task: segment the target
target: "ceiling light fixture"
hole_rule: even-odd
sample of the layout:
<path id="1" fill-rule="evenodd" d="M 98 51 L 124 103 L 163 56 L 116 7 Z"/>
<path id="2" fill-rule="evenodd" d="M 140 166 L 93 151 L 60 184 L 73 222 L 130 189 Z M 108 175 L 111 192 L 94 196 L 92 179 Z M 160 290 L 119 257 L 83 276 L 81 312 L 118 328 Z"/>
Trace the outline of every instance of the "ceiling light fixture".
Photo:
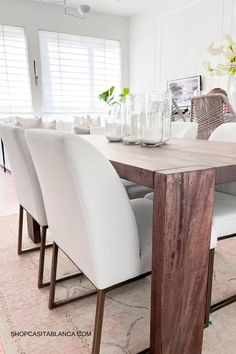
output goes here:
<path id="1" fill-rule="evenodd" d="M 64 0 L 64 11 L 65 15 L 67 15 L 75 17 L 82 19 L 84 19 L 88 13 L 89 13 L 91 9 L 89 5 L 79 4 L 69 4 L 68 0 Z"/>
<path id="2" fill-rule="evenodd" d="M 91 11 L 91 7 L 89 5 L 83 4 L 79 4 L 76 2 L 69 0 L 35 0 L 42 3 L 53 4 L 60 4 L 64 5 L 64 14 L 68 16 L 71 16 L 76 17 L 80 19 L 84 19 L 89 12 Z"/>

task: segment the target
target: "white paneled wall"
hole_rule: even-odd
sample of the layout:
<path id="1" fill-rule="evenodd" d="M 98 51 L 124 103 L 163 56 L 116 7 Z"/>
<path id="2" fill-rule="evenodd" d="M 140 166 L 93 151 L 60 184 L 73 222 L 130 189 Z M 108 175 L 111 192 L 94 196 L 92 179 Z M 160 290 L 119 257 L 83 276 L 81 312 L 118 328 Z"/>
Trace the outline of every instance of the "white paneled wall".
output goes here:
<path id="1" fill-rule="evenodd" d="M 219 86 L 226 89 L 228 85 L 228 79 L 225 77 L 211 77 L 207 74 L 203 65 L 204 61 L 218 62 L 219 58 L 216 58 L 209 55 L 206 48 L 210 43 L 214 41 L 219 43 L 226 33 L 236 37 L 236 7 L 235 0 L 197 0 L 184 3 L 177 8 L 170 8 L 160 11 L 157 9 L 149 10 L 148 13 L 130 20 L 130 85 L 133 91 L 152 91 L 158 89 L 165 89 L 167 81 L 173 79 L 201 74 L 203 78 L 203 90 L 207 91 L 213 87 Z"/>
<path id="2" fill-rule="evenodd" d="M 42 89 L 38 30 L 41 29 L 51 31 L 61 32 L 101 38 L 118 40 L 121 42 L 122 82 L 123 87 L 128 85 L 128 19 L 123 17 L 115 16 L 92 12 L 88 16 L 84 21 L 70 16 L 64 16 L 63 7 L 59 6 L 44 4 L 30 0 L 0 0 L 0 24 L 22 26 L 25 28 L 28 44 L 29 62 L 31 81 L 31 85 L 34 113 L 41 116 L 48 114 L 42 111 Z M 36 60 L 39 77 L 39 83 L 37 87 L 34 83 L 33 61 Z"/>

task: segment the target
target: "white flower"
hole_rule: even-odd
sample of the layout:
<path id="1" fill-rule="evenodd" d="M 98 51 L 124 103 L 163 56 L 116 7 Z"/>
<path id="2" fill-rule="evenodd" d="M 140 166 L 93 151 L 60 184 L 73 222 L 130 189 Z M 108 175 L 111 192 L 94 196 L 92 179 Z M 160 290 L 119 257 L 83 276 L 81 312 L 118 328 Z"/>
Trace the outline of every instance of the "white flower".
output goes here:
<path id="1" fill-rule="evenodd" d="M 226 34 L 224 37 L 224 40 L 228 42 L 229 45 L 232 45 L 233 43 L 232 37 L 231 36 Z"/>
<path id="2" fill-rule="evenodd" d="M 223 53 L 224 47 L 223 45 L 222 45 L 218 47 L 214 47 L 214 43 L 211 43 L 209 47 L 208 46 L 208 50 L 211 54 L 215 55 L 219 55 Z"/>
<path id="3" fill-rule="evenodd" d="M 217 74 L 215 75 L 221 75 L 219 76 L 227 74 L 229 67 L 229 65 L 219 64 L 218 64 L 216 68 L 216 72 Z"/>
<path id="4" fill-rule="evenodd" d="M 207 71 L 211 71 L 212 70 L 211 65 L 209 61 L 205 61 L 203 64 L 205 68 Z"/>
<path id="5" fill-rule="evenodd" d="M 216 67 L 212 67 L 210 63 L 205 61 L 204 65 L 206 69 L 210 74 L 215 75 L 219 75 L 219 76 L 223 75 L 236 76 L 236 44 L 229 35 L 224 35 L 224 39 L 226 43 L 219 46 L 220 47 L 215 47 L 213 42 L 209 45 L 208 50 L 212 55 L 219 56 L 224 60 L 224 63 L 219 63 Z"/>
<path id="6" fill-rule="evenodd" d="M 230 61 L 232 59 L 236 56 L 236 52 L 235 54 L 232 50 L 229 49 L 226 49 L 224 53 L 224 55 L 225 59 Z"/>

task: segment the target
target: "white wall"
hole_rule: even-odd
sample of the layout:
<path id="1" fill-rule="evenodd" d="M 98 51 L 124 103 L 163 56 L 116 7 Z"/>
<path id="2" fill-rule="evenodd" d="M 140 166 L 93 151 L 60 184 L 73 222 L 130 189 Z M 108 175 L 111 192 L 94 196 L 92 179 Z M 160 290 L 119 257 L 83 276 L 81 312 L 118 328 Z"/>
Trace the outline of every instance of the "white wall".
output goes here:
<path id="1" fill-rule="evenodd" d="M 143 14 L 130 19 L 130 85 L 133 91 L 138 92 L 143 92 L 161 89 L 165 89 L 167 80 L 175 79 L 185 77 L 202 74 L 203 80 L 203 90 L 206 91 L 213 87 L 219 86 L 227 89 L 228 79 L 224 77 L 210 77 L 206 72 L 202 62 L 209 60 L 213 62 L 213 58 L 216 62 L 220 59 L 208 55 L 206 47 L 213 41 L 220 43 L 224 34 L 231 34 L 235 39 L 236 35 L 236 7 L 235 0 L 211 0 L 179 1 L 170 1 L 168 7 L 150 9 Z"/>
<path id="2" fill-rule="evenodd" d="M 0 24 L 20 26 L 25 27 L 28 43 L 29 63 L 31 79 L 33 106 L 36 115 L 42 115 L 42 94 L 41 79 L 40 56 L 38 36 L 38 30 L 40 29 L 95 37 L 119 40 L 121 41 L 122 60 L 122 86 L 128 86 L 128 20 L 122 17 L 103 14 L 99 13 L 91 12 L 85 20 L 81 20 L 70 16 L 64 16 L 63 7 L 35 2 L 31 0 L 0 0 Z M 37 88 L 34 83 L 33 60 L 36 60 L 40 79 Z"/>

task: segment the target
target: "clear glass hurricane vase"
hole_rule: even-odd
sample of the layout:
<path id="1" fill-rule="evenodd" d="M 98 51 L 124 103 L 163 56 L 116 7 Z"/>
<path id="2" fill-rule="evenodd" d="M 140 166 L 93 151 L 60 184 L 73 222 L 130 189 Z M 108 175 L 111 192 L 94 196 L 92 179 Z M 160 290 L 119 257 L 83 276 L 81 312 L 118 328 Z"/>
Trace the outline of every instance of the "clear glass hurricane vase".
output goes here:
<path id="1" fill-rule="evenodd" d="M 127 96 L 125 101 L 122 105 L 122 110 L 123 132 L 123 139 L 122 139 L 124 144 L 138 144 L 140 139 L 140 134 L 139 113 L 139 95 L 131 95 Z"/>
<path id="2" fill-rule="evenodd" d="M 172 99 L 170 93 L 156 93 L 149 94 L 145 95 L 143 106 L 143 111 L 141 115 L 140 122 L 140 128 L 141 134 L 140 139 L 142 146 L 157 146 L 161 145 L 165 143 L 169 140 L 170 136 L 171 124 L 171 119 Z"/>
<path id="3" fill-rule="evenodd" d="M 123 136 L 123 129 L 121 113 L 121 104 L 117 103 L 110 106 L 109 105 L 108 113 L 106 119 L 106 123 L 105 127 L 106 131 L 106 137 L 109 141 L 114 142 L 116 142 L 122 140 Z"/>
<path id="4" fill-rule="evenodd" d="M 229 82 L 229 86 L 228 93 L 229 101 L 233 108 L 236 113 L 236 77 L 234 76 L 235 77 L 230 77 Z"/>

